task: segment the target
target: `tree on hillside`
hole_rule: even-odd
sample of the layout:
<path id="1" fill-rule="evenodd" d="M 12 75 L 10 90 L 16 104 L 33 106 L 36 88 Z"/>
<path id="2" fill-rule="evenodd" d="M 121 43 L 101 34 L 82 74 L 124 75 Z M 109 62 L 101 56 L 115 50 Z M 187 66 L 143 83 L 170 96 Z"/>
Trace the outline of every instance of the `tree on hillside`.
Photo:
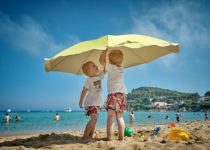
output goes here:
<path id="1" fill-rule="evenodd" d="M 208 91 L 203 95 L 206 96 L 210 96 L 210 91 Z"/>

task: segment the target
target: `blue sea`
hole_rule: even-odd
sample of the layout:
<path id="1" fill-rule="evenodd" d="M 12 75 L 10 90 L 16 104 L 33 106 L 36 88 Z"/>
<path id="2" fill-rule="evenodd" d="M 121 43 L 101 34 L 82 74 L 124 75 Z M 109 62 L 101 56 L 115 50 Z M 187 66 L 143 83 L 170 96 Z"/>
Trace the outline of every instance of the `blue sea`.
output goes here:
<path id="1" fill-rule="evenodd" d="M 69 131 L 82 130 L 86 127 L 85 126 L 89 119 L 90 118 L 86 116 L 85 117 L 84 112 L 59 112 L 59 114 L 61 118 L 59 121 L 55 121 L 53 118 L 56 112 L 11 112 L 10 115 L 12 118 L 11 122 L 7 125 L 3 120 L 5 114 L 4 112 L 0 112 L 0 116 L 2 119 L 0 119 L 0 135 L 12 135 L 17 134 L 40 133 L 45 133 L 56 132 Z M 176 112 L 134 112 L 135 116 L 135 125 L 161 124 L 166 123 L 175 122 L 176 120 Z M 187 121 L 198 120 L 204 120 L 204 113 L 202 112 L 181 112 L 182 115 L 180 119 L 181 122 Z M 101 112 L 97 123 L 97 128 L 106 128 L 106 124 L 107 112 Z M 129 112 L 125 112 L 124 115 L 126 126 L 129 126 Z M 21 118 L 20 122 L 15 122 L 15 117 L 18 114 Z M 171 118 L 168 120 L 166 120 L 165 117 L 167 115 Z M 151 117 L 153 118 L 148 118 L 149 115 L 153 116 Z"/>

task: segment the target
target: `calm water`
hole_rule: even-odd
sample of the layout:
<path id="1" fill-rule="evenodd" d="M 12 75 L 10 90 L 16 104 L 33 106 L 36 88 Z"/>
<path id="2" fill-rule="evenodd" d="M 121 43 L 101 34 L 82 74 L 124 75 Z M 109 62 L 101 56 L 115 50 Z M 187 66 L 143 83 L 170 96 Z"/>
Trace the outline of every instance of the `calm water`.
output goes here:
<path id="1" fill-rule="evenodd" d="M 83 112 L 60 112 L 61 119 L 58 121 L 53 120 L 53 118 L 55 114 L 55 112 L 24 112 L 10 113 L 11 118 L 12 116 L 12 121 L 8 124 L 4 123 L 4 120 L 3 120 L 5 113 L 1 112 L 0 111 L 0 116 L 2 119 L 0 119 L 0 135 L 11 134 L 33 133 L 50 132 L 68 131 L 77 130 L 83 130 L 89 118 L 85 116 Z M 175 122 L 176 120 L 175 121 L 176 112 L 134 112 L 135 116 L 135 125 L 144 124 L 160 124 L 170 122 Z M 203 120 L 204 118 L 204 113 L 200 112 L 182 112 L 181 122 L 185 121 L 194 120 Z M 97 124 L 97 128 L 106 128 L 106 121 L 107 113 L 105 112 L 101 112 Z M 129 114 L 127 111 L 124 115 L 126 126 L 129 126 Z M 15 123 L 15 115 L 18 114 L 21 118 L 20 122 Z M 167 120 L 164 119 L 167 114 L 170 118 L 171 119 Z M 150 120 L 146 117 L 149 115 L 153 116 Z"/>

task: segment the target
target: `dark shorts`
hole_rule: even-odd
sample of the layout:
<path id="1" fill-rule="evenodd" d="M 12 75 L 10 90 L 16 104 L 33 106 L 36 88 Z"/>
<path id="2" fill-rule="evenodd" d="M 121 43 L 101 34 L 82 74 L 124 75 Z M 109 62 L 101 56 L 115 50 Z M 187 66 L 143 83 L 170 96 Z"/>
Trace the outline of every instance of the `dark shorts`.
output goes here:
<path id="1" fill-rule="evenodd" d="M 180 120 L 180 118 L 178 117 L 176 117 L 177 122 L 181 121 Z"/>
<path id="2" fill-rule="evenodd" d="M 117 112 L 121 112 L 121 113 L 125 111 L 126 109 L 126 95 L 122 93 L 111 93 L 113 94 L 109 94 L 107 98 L 106 106 L 107 112 L 109 108 L 110 109 L 113 110 Z"/>

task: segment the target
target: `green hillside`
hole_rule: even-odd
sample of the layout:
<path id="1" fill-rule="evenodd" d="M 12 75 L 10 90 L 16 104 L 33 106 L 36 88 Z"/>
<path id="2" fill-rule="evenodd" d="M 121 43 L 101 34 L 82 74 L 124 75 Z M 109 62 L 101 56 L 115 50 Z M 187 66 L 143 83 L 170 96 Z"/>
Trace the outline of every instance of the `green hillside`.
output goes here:
<path id="1" fill-rule="evenodd" d="M 177 106 L 173 108 L 175 109 L 180 109 L 185 108 L 186 110 L 193 111 L 197 111 L 203 109 L 209 108 L 210 105 L 207 103 L 204 104 L 200 102 L 200 95 L 197 93 L 185 93 L 167 89 L 163 89 L 155 87 L 140 87 L 132 90 L 131 93 L 128 94 L 128 107 L 129 109 L 140 110 L 148 110 L 153 109 L 152 104 L 152 103 L 157 101 L 166 102 L 166 103 L 175 105 Z"/>

